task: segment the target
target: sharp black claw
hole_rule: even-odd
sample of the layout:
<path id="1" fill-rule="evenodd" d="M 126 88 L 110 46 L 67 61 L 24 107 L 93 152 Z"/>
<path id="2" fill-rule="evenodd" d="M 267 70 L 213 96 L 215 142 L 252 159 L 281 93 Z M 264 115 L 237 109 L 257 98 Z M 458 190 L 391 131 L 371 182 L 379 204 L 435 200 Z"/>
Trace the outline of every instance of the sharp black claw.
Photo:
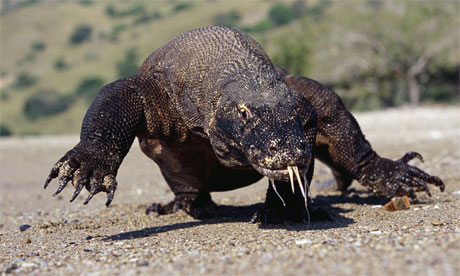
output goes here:
<path id="1" fill-rule="evenodd" d="M 400 159 L 405 163 L 407 163 L 415 158 L 419 159 L 422 162 L 424 162 L 423 156 L 417 152 L 416 152 L 410 151 L 412 152 L 408 152 Z"/>
<path id="2" fill-rule="evenodd" d="M 48 176 L 46 180 L 44 185 L 44 189 L 46 189 L 51 181 L 53 179 Z"/>
<path id="3" fill-rule="evenodd" d="M 110 186 L 109 190 L 107 194 L 107 200 L 105 204 L 108 208 L 113 199 L 116 188 L 116 186 Z"/>
<path id="4" fill-rule="evenodd" d="M 83 182 L 85 181 L 79 181 L 74 193 L 70 201 L 71 202 L 73 202 L 79 194 L 83 188 L 85 183 Z"/>
<path id="5" fill-rule="evenodd" d="M 92 190 L 86 199 L 83 204 L 86 205 L 89 203 L 89 202 L 93 197 L 99 190 L 99 186 L 95 186 L 93 190 L 92 188 Z"/>
<path id="6" fill-rule="evenodd" d="M 58 169 L 53 168 L 48 176 L 46 180 L 44 185 L 44 189 L 46 189 L 47 188 L 49 184 L 52 180 L 53 179 L 58 176 Z"/>
<path id="7" fill-rule="evenodd" d="M 68 182 L 71 179 L 68 177 L 62 177 L 60 180 L 60 184 L 58 188 L 54 194 L 53 193 L 53 197 L 57 196 L 66 186 Z"/>

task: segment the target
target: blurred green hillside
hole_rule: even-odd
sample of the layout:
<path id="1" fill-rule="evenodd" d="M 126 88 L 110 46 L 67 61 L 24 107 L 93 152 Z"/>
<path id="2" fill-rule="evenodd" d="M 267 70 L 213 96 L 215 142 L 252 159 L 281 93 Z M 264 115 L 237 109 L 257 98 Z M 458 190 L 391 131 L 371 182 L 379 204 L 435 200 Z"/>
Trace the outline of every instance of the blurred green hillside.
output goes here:
<path id="1" fill-rule="evenodd" d="M 84 114 L 93 97 L 102 86 L 119 78 L 135 73 L 137 68 L 150 53 L 186 30 L 209 25 L 234 25 L 248 33 L 260 42 L 274 62 L 293 72 L 314 78 L 334 88 L 343 98 L 346 105 L 355 110 L 382 108 L 406 104 L 435 103 L 459 104 L 459 50 L 460 10 L 458 2 L 372 1 L 347 2 L 309 1 L 171 1 L 108 1 L 86 0 L 64 1 L 26 0 L 1 0 L 0 12 L 0 134 L 26 135 L 33 134 L 78 133 Z"/>

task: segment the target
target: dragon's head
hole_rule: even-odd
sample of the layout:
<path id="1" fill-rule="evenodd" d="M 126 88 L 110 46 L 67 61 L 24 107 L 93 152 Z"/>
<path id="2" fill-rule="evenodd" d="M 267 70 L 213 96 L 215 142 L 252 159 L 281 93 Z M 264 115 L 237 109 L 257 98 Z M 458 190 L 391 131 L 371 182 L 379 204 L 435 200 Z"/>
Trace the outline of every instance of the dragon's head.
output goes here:
<path id="1" fill-rule="evenodd" d="M 282 80 L 272 81 L 269 85 L 262 86 L 259 82 L 249 82 L 243 83 L 234 81 L 225 85 L 217 102 L 209 122 L 209 138 L 216 154 L 222 164 L 233 167 L 253 167 L 260 173 L 271 179 L 286 181 L 292 178 L 293 172 L 301 175 L 305 175 L 312 160 L 316 136 L 316 113 L 308 101 L 296 90 L 290 89 Z"/>

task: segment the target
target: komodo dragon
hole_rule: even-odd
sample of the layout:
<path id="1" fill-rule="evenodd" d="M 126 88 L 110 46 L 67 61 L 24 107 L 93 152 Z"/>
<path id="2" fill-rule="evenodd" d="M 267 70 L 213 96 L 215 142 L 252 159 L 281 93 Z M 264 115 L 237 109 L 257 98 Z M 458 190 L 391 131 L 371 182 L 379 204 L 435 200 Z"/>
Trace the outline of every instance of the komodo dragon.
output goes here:
<path id="1" fill-rule="evenodd" d="M 52 169 L 45 183 L 45 189 L 53 178 L 59 178 L 59 187 L 54 195 L 59 194 L 70 181 L 76 189 L 71 200 L 75 199 L 84 187 L 90 192 L 83 204 L 87 204 L 96 193 L 107 192 L 107 207 L 112 201 L 117 184 L 115 179 L 121 163 L 137 136 L 143 152 L 158 164 L 165 179 L 175 195 L 174 201 L 164 205 L 154 204 L 148 208 L 161 214 L 169 214 L 181 209 L 198 218 L 204 209 L 214 205 L 209 192 L 232 190 L 252 184 L 266 176 L 270 181 L 263 209 L 256 215 L 256 220 L 264 223 L 303 222 L 307 220 L 310 199 L 308 191 L 313 174 L 314 156 L 331 168 L 340 189 L 346 190 L 354 178 L 377 194 L 390 197 L 407 195 L 414 199 L 418 191 L 430 192 L 427 184 L 434 184 L 444 191 L 444 183 L 438 178 L 406 163 L 415 158 L 423 159 L 419 153 L 407 152 L 401 159 L 394 161 L 379 156 L 364 137 L 357 122 L 344 106 L 340 98 L 334 91 L 311 79 L 290 74 L 274 65 L 262 48 L 255 40 L 235 28 L 223 27 L 206 27 L 185 32 L 151 54 L 144 62 L 136 75 L 110 83 L 101 89 L 84 117 L 79 143 L 59 160 Z"/>

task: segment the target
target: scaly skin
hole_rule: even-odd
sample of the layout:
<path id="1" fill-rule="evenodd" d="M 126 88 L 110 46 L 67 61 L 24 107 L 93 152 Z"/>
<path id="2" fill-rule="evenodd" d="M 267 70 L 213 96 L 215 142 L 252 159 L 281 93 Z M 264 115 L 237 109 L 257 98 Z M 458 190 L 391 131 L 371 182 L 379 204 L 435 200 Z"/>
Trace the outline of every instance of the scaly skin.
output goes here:
<path id="1" fill-rule="evenodd" d="M 355 119 L 345 108 L 337 94 L 312 80 L 291 75 L 273 65 L 258 43 L 235 28 L 209 27 L 186 32 L 151 54 L 142 65 L 137 75 L 111 83 L 103 88 L 90 107 L 83 121 L 80 142 L 57 162 L 45 183 L 45 189 L 53 178 L 59 178 L 58 194 L 70 180 L 75 188 L 74 199 L 84 187 L 90 192 L 85 204 L 98 192 L 107 192 L 107 207 L 112 201 L 117 184 L 115 179 L 119 166 L 132 145 L 134 138 L 138 137 L 142 151 L 158 164 L 164 177 L 175 195 L 175 200 L 165 205 L 153 204 L 146 210 L 166 214 L 182 209 L 197 218 L 212 216 L 213 203 L 209 193 L 215 191 L 226 191 L 249 185 L 266 176 L 276 181 L 269 187 L 264 209 L 257 213 L 254 220 L 264 223 L 303 222 L 310 219 L 306 206 L 310 209 L 307 184 L 312 180 L 315 156 L 331 167 L 338 182 L 345 190 L 355 178 L 378 194 L 415 196 L 415 191 L 429 191 L 427 184 L 433 184 L 445 189 L 441 180 L 407 164 L 408 160 L 422 156 L 410 152 L 402 160 L 394 161 L 379 157 L 365 139 Z M 308 183 L 299 181 L 304 176 Z"/>

